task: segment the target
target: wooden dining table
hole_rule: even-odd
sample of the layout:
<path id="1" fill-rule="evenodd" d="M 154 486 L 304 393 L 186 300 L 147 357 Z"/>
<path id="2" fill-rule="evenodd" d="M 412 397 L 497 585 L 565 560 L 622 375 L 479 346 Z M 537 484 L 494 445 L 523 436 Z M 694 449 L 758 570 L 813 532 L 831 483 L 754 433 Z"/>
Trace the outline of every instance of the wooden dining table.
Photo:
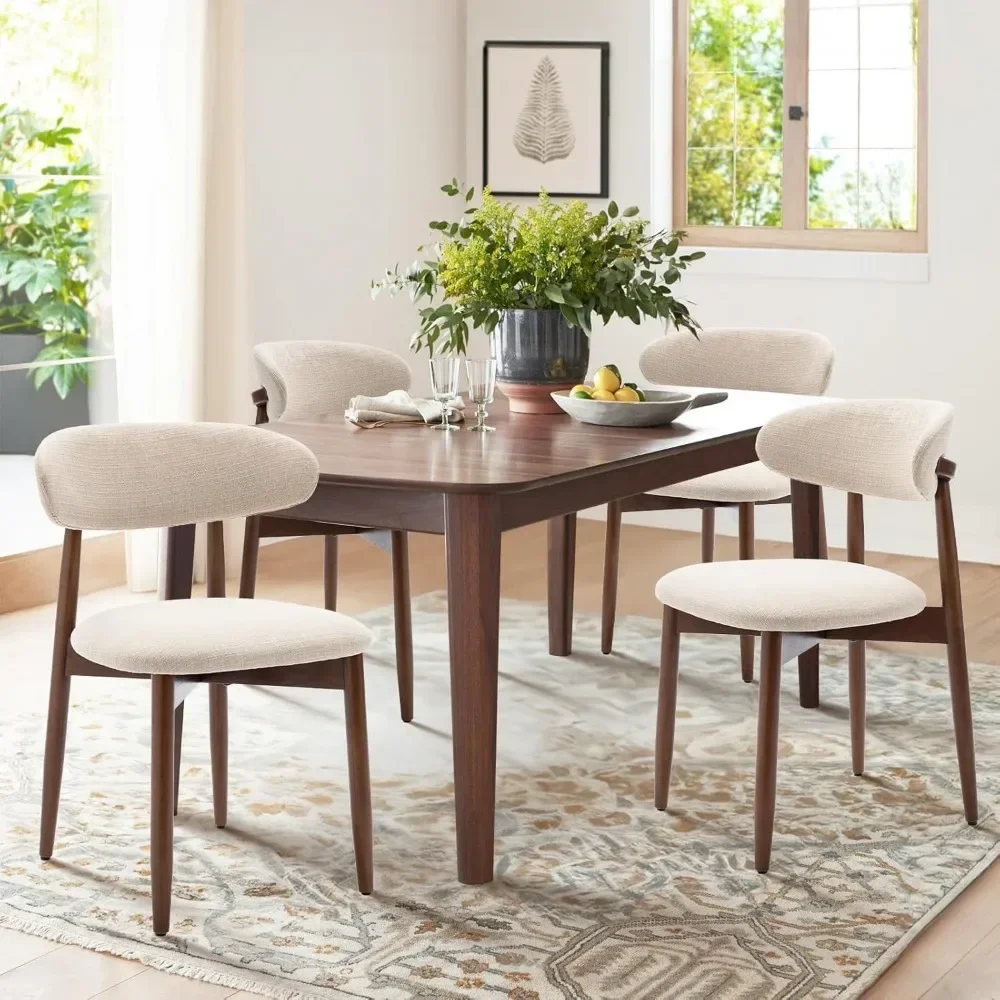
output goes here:
<path id="1" fill-rule="evenodd" d="M 582 424 L 566 416 L 538 416 L 510 413 L 503 399 L 493 404 L 489 419 L 496 433 L 445 432 L 413 424 L 361 429 L 342 421 L 322 423 L 273 422 L 262 426 L 260 432 L 284 434 L 306 445 L 320 461 L 319 484 L 312 498 L 279 516 L 338 524 L 445 535 L 458 877 L 465 884 L 485 883 L 493 879 L 498 689 L 498 662 L 501 540 L 504 531 L 541 521 L 548 522 L 548 642 L 551 655 L 565 657 L 571 654 L 576 521 L 578 511 L 756 460 L 755 441 L 759 428 L 770 418 L 811 401 L 800 396 L 733 391 L 725 402 L 687 412 L 671 426 L 647 428 L 602 427 Z M 817 487 L 792 484 L 794 555 L 815 558 L 821 554 L 821 496 Z M 800 702 L 814 708 L 819 698 L 818 650 L 814 648 L 799 658 Z"/>

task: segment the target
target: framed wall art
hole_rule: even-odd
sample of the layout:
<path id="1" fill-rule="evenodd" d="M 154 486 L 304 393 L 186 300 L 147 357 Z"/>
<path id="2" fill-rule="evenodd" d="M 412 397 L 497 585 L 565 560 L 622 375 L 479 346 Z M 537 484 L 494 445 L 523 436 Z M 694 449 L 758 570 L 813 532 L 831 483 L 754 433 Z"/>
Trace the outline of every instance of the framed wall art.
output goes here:
<path id="1" fill-rule="evenodd" d="M 486 41 L 483 52 L 483 184 L 500 196 L 535 196 L 543 189 L 553 196 L 608 197 L 609 42 Z"/>

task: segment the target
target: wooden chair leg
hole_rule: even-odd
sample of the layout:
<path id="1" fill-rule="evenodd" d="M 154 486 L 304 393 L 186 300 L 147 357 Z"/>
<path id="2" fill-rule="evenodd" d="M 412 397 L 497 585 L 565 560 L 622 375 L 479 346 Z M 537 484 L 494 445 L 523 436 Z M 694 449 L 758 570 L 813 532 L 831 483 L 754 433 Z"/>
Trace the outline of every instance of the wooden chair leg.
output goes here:
<path id="1" fill-rule="evenodd" d="M 819 502 L 818 517 L 819 525 L 818 558 L 824 559 L 828 559 L 828 545 L 825 514 L 825 503 L 822 492 L 819 493 Z"/>
<path id="2" fill-rule="evenodd" d="M 42 804 L 39 850 L 40 858 L 47 861 L 52 857 L 57 821 L 67 733 L 70 690 L 70 678 L 63 673 L 53 673 L 50 689 L 44 758 Z"/>
<path id="3" fill-rule="evenodd" d="M 701 562 L 714 562 L 716 513 L 714 507 L 704 507 L 702 511 L 701 550 Z"/>
<path id="4" fill-rule="evenodd" d="M 863 775 L 865 766 L 866 704 L 866 643 L 862 640 L 849 642 L 849 693 L 852 771 L 857 776 Z"/>
<path id="5" fill-rule="evenodd" d="M 174 714 L 174 677 L 158 675 L 152 678 L 151 799 L 150 823 L 151 827 L 150 855 L 152 894 L 152 912 L 154 933 L 161 937 L 169 931 L 170 921 L 173 858 Z"/>
<path id="6" fill-rule="evenodd" d="M 209 716 L 214 818 L 217 828 L 224 828 L 227 822 L 228 802 L 228 689 L 224 684 L 210 683 L 209 688 Z M 224 598 L 226 593 L 225 556 L 223 522 L 210 522 L 208 528 L 207 597 L 212 598 Z M 248 519 L 244 543 L 244 570 L 246 570 L 247 538 L 251 530 L 250 521 L 255 519 Z M 254 538 L 252 556 L 254 575 L 256 571 L 256 558 L 259 538 Z M 259 531 L 259 522 L 255 522 L 255 536 Z"/>
<path id="7" fill-rule="evenodd" d="M 70 638 L 76 621 L 82 533 L 70 528 L 64 533 L 54 638 L 44 757 L 42 803 L 39 846 L 41 860 L 49 860 L 53 852 L 65 752 L 70 692 L 70 678 L 65 671 Z"/>
<path id="8" fill-rule="evenodd" d="M 395 635 L 397 678 L 401 718 L 405 722 L 412 722 L 414 696 L 412 624 L 407 532 L 394 530 L 391 537 Z"/>
<path id="9" fill-rule="evenodd" d="M 325 535 L 324 540 L 324 607 L 329 610 L 336 610 L 337 606 L 338 584 L 338 535 Z"/>
<path id="10" fill-rule="evenodd" d="M 260 520 L 257 515 L 246 518 L 240 581 L 239 598 L 252 599 L 255 595 L 255 588 L 257 571 L 259 544 Z"/>
<path id="11" fill-rule="evenodd" d="M 860 776 L 864 770 L 866 724 L 866 645 L 864 641 L 850 641 L 849 646 L 849 692 L 852 770 L 855 775 Z M 847 558 L 851 563 L 864 564 L 866 556 L 865 547 L 864 503 L 863 495 L 851 492 L 848 496 L 847 509 Z M 823 505 L 821 500 L 820 507 L 821 552 L 825 546 L 825 521 L 823 515 Z"/>
<path id="12" fill-rule="evenodd" d="M 954 727 L 965 817 L 970 826 L 978 823 L 978 798 L 977 794 L 974 738 L 959 564 L 949 479 L 943 477 L 939 482 L 936 499 L 938 550 L 947 643 L 947 654 Z"/>
<path id="13" fill-rule="evenodd" d="M 739 508 L 739 559 L 744 560 L 753 559 L 755 555 L 755 505 L 751 503 L 740 503 Z M 751 683 L 754 677 L 754 664 L 755 644 L 754 635 L 740 635 L 741 663 L 741 674 L 744 682 Z"/>
<path id="14" fill-rule="evenodd" d="M 227 825 L 228 815 L 228 748 L 229 744 L 228 721 L 228 689 L 226 685 L 213 683 L 208 685 L 209 693 L 210 750 L 212 770 L 213 804 L 215 826 L 221 829 Z"/>
<path id="15" fill-rule="evenodd" d="M 363 657 L 359 655 L 349 659 L 345 673 L 345 708 L 351 811 L 355 856 L 359 891 L 363 894 L 371 894 L 373 886 L 373 843 L 371 798 L 363 662 Z"/>
<path id="16" fill-rule="evenodd" d="M 780 633 L 764 633 L 761 638 L 761 673 L 758 718 L 754 812 L 755 833 L 754 840 L 755 869 L 761 874 L 769 870 L 775 813 L 780 689 L 782 657 L 781 653 L 782 637 Z"/>
<path id="17" fill-rule="evenodd" d="M 953 718 L 965 817 L 968 824 L 975 826 L 978 822 L 978 797 L 977 792 L 974 735 L 966 650 L 963 632 L 961 643 L 948 643 L 948 659 Z"/>
<path id="18" fill-rule="evenodd" d="M 612 501 L 607 504 L 607 516 L 602 605 L 601 650 L 603 654 L 611 654 L 612 648 L 617 601 L 620 549 L 622 506 L 619 501 Z"/>
<path id="19" fill-rule="evenodd" d="M 677 613 L 675 609 L 665 606 L 663 616 L 655 753 L 654 804 L 657 809 L 663 810 L 667 808 L 672 761 L 675 728 L 679 649 L 679 634 L 677 628 Z"/>
<path id="20" fill-rule="evenodd" d="M 174 793 L 173 810 L 174 816 L 178 815 L 181 760 L 181 754 L 184 720 L 184 701 L 174 710 Z"/>

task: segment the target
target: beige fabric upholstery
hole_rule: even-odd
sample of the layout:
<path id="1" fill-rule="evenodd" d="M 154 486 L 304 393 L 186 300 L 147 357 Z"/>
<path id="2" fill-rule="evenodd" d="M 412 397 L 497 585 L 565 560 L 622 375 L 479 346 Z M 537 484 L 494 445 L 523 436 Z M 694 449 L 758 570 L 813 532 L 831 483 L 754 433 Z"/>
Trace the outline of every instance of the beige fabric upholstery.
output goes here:
<path id="1" fill-rule="evenodd" d="M 122 530 L 171 526 L 240 517 L 283 509 L 305 501 L 314 492 L 318 479 L 318 461 L 308 448 L 282 435 L 247 426 L 213 423 L 192 424 L 119 424 L 68 428 L 50 435 L 39 445 L 35 460 L 36 479 L 43 507 L 50 518 L 67 529 Z"/>
<path id="2" fill-rule="evenodd" d="M 640 356 L 639 366 L 644 378 L 656 384 L 694 386 L 820 395 L 826 392 L 833 369 L 834 351 L 828 339 L 817 333 L 803 330 L 710 328 L 702 331 L 697 339 L 686 331 L 674 331 L 648 345 Z"/>
<path id="3" fill-rule="evenodd" d="M 797 559 L 769 559 L 695 564 L 669 573 L 658 581 L 655 594 L 663 604 L 711 621 L 750 631 L 808 632 L 906 619 L 920 612 L 927 604 L 923 590 L 910 581 L 887 571 L 861 564 L 827 560 Z"/>
<path id="4" fill-rule="evenodd" d="M 336 612 L 275 601 L 221 598 L 163 601 L 111 609 L 84 620 L 72 633 L 71 646 L 83 657 L 107 667 L 124 672 L 180 675 L 224 672 L 314 662 L 356 655 L 369 648 L 372 633 L 358 621 Z"/>
<path id="5" fill-rule="evenodd" d="M 726 503 L 761 502 L 780 499 L 790 494 L 790 483 L 788 478 L 774 473 L 761 463 L 757 462 L 707 475 L 652 491 L 656 495 L 677 498 Z"/>
<path id="6" fill-rule="evenodd" d="M 937 488 L 936 467 L 948 444 L 954 409 L 946 403 L 921 400 L 866 400 L 820 402 L 782 415 L 769 421 L 757 436 L 757 452 L 762 462 L 777 473 L 813 484 L 890 499 L 921 500 L 933 498 Z"/>
<path id="7" fill-rule="evenodd" d="M 325 341 L 299 340 L 259 344 L 253 351 L 259 377 L 268 394 L 268 415 L 270 420 L 341 421 L 352 396 L 380 396 L 397 389 L 410 389 L 411 371 L 402 358 L 386 350 L 362 344 Z"/>

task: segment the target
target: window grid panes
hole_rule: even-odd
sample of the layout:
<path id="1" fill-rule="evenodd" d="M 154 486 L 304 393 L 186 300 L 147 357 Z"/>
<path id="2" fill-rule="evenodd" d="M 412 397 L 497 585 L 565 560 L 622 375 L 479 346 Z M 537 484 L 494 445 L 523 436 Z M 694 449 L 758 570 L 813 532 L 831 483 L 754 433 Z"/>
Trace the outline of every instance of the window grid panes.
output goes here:
<path id="1" fill-rule="evenodd" d="M 917 139 L 918 85 L 917 4 L 908 0 L 847 2 L 843 0 L 811 0 L 809 42 L 809 227 L 872 230 L 915 230 L 917 225 Z"/>
<path id="2" fill-rule="evenodd" d="M 782 100 L 784 53 L 782 0 L 761 0 L 741 5 L 717 0 L 691 0 L 689 27 L 687 169 L 687 218 L 693 226 L 782 226 Z"/>
<path id="3" fill-rule="evenodd" d="M 918 28 L 924 0 L 676 0 L 680 14 L 675 143 L 675 210 L 678 224 L 702 232 L 707 242 L 725 243 L 727 229 L 739 245 L 829 246 L 835 248 L 917 250 L 925 248 L 921 191 L 925 154 L 921 131 L 923 67 Z"/>

